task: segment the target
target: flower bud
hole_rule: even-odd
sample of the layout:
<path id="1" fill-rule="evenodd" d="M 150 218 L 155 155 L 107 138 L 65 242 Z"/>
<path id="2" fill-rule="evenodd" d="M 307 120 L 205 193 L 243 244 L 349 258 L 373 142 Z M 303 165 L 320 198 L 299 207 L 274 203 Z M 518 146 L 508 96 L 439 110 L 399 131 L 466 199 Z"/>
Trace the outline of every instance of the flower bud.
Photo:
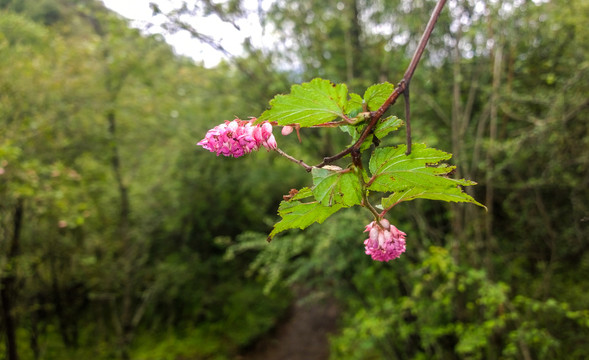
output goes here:
<path id="1" fill-rule="evenodd" d="M 227 127 L 231 132 L 236 132 L 239 127 L 239 125 L 236 120 L 234 120 L 228 123 Z"/>
<path id="2" fill-rule="evenodd" d="M 383 219 L 380 220 L 380 223 L 384 229 L 388 229 L 390 228 L 390 224 L 388 220 L 383 218 Z"/>
<path id="3" fill-rule="evenodd" d="M 274 135 L 270 135 L 270 137 L 265 141 L 261 144 L 268 150 L 275 149 L 277 148 L 277 144 Z"/>
<path id="4" fill-rule="evenodd" d="M 374 227 L 370 230 L 369 235 L 369 239 L 374 241 L 378 241 L 379 230 L 378 227 Z"/>
<path id="5" fill-rule="evenodd" d="M 265 123 L 261 124 L 262 134 L 266 137 L 270 136 L 272 133 L 272 125 L 268 122 L 263 122 Z"/>

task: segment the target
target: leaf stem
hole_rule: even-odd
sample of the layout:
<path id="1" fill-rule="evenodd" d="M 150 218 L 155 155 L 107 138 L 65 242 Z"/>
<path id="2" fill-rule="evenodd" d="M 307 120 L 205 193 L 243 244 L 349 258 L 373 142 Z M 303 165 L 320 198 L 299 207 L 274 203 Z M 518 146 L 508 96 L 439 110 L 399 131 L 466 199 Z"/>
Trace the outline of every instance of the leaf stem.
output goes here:
<path id="1" fill-rule="evenodd" d="M 338 127 L 347 122 L 341 121 L 330 121 L 332 122 L 328 122 L 311 126 L 309 127 L 312 128 L 316 128 L 333 127 Z"/>
<path id="2" fill-rule="evenodd" d="M 406 134 L 406 144 L 407 146 L 406 155 L 409 155 L 411 152 L 411 148 L 412 142 L 411 137 L 411 133 L 410 110 L 410 97 L 409 82 L 407 82 L 406 85 L 406 89 L 403 93 L 404 97 L 405 109 Z"/>
<path id="3" fill-rule="evenodd" d="M 368 208 L 373 215 L 374 215 L 376 219 L 380 218 L 378 212 L 372 205 L 368 199 L 368 187 L 365 181 L 363 176 L 364 172 L 362 163 L 361 159 L 361 155 L 359 150 L 356 149 L 352 151 L 352 158 L 356 173 L 359 181 L 361 185 L 362 193 L 362 206 Z"/>
<path id="4" fill-rule="evenodd" d="M 363 195 L 363 199 L 362 203 L 365 207 L 369 209 L 370 212 L 374 215 L 376 219 L 381 219 L 382 217 L 382 216 L 372 205 L 369 201 L 367 197 L 366 192 L 364 192 Z"/>
<path id="5" fill-rule="evenodd" d="M 364 181 L 361 171 L 358 171 L 358 176 L 360 181 L 362 185 L 362 205 L 367 208 L 368 208 L 370 212 L 374 215 L 376 219 L 380 219 L 381 218 L 381 214 L 374 208 L 368 199 L 367 195 L 368 191 L 367 189 L 368 187 Z"/>

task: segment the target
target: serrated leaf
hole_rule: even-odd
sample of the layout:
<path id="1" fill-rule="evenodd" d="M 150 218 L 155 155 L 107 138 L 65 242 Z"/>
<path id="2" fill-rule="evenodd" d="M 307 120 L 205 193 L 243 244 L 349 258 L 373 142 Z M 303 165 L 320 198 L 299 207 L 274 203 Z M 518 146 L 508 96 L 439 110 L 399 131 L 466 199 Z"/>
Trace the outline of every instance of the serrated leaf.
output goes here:
<path id="1" fill-rule="evenodd" d="M 375 135 L 379 140 L 384 138 L 389 133 L 396 130 L 403 125 L 403 121 L 394 116 L 390 116 L 385 119 L 379 122 L 376 126 L 374 130 L 373 134 L 368 135 L 363 143 L 360 148 L 360 151 L 363 151 L 371 147 Z M 362 127 L 357 133 L 353 135 L 354 144 L 358 140 L 364 127 Z"/>
<path id="2" fill-rule="evenodd" d="M 370 86 L 365 92 L 364 96 L 364 100 L 368 106 L 368 110 L 375 111 L 382 106 L 388 97 L 393 93 L 394 89 L 394 85 L 390 83 L 386 82 L 384 83 L 378 84 Z"/>
<path id="3" fill-rule="evenodd" d="M 295 228 L 304 229 L 316 222 L 319 223 L 323 223 L 328 217 L 332 215 L 344 206 L 337 204 L 330 207 L 323 205 L 317 201 L 308 202 L 304 203 L 304 202 L 289 200 L 291 201 L 281 201 L 278 212 L 283 219 L 274 225 L 272 232 L 268 235 L 268 241 L 271 241 L 275 235 L 286 230 Z"/>
<path id="4" fill-rule="evenodd" d="M 334 84 L 327 80 L 317 78 L 307 83 L 292 86 L 290 94 L 284 95 L 277 95 L 270 102 L 271 108 L 263 113 L 259 118 L 257 122 L 266 121 L 277 121 L 278 125 L 286 125 L 298 123 L 302 127 L 308 127 L 328 122 L 340 117 L 344 118 L 348 101 L 348 90 L 345 84 Z"/>
<path id="5" fill-rule="evenodd" d="M 451 158 L 451 154 L 432 148 L 428 148 L 423 144 L 413 144 L 411 155 L 405 155 L 406 149 L 406 145 L 376 149 L 369 163 L 369 168 L 374 179 L 369 188 L 370 190 L 388 192 L 404 191 L 411 188 L 417 188 L 430 189 L 438 187 L 450 187 L 460 185 L 466 186 L 476 184 L 473 182 L 462 179 L 452 179 L 445 176 L 455 168 L 451 166 L 435 166 L 441 161 Z"/>
<path id="6" fill-rule="evenodd" d="M 379 139 L 383 138 L 391 132 L 397 130 L 405 123 L 400 119 L 395 116 L 390 116 L 385 119 L 379 122 L 375 128 L 374 135 Z"/>
<path id="7" fill-rule="evenodd" d="M 403 121 L 395 116 L 390 116 L 385 119 L 381 121 L 379 121 L 374 130 L 374 133 L 367 136 L 360 148 L 361 152 L 367 150 L 372 145 L 374 136 L 375 136 L 379 139 L 382 139 L 391 132 L 399 129 L 404 123 Z M 345 125 L 339 126 L 340 130 L 348 134 L 352 137 L 352 141 L 350 142 L 350 146 L 354 144 L 360 137 L 367 124 L 361 124 L 359 125 Z"/>
<path id="8" fill-rule="evenodd" d="M 359 130 L 364 128 L 365 125 L 358 126 L 350 125 L 340 125 L 338 128 L 342 131 L 348 134 L 352 137 L 353 140 L 351 144 L 352 144 L 356 141 L 354 139 L 358 140 L 359 136 Z"/>
<path id="9" fill-rule="evenodd" d="M 437 188 L 433 189 L 413 188 L 403 191 L 399 191 L 394 193 L 388 197 L 382 199 L 381 204 L 383 209 L 389 208 L 401 202 L 419 199 L 439 200 L 449 202 L 467 202 L 475 204 L 486 209 L 486 207 L 472 198 L 471 196 L 465 193 L 458 187 L 449 187 L 445 188 Z"/>
<path id="10" fill-rule="evenodd" d="M 314 187 L 313 192 L 315 199 L 325 206 L 331 206 L 335 204 L 340 204 L 346 207 L 352 206 L 361 203 L 362 197 L 362 186 L 358 179 L 358 175 L 351 171 L 345 172 L 333 171 L 322 168 L 314 168 L 312 171 Z"/>
<path id="11" fill-rule="evenodd" d="M 349 93 L 350 98 L 346 106 L 345 110 L 349 117 L 352 118 L 356 117 L 359 113 L 363 111 L 363 100 L 361 96 L 357 94 L 353 93 Z"/>
<path id="12" fill-rule="evenodd" d="M 304 199 L 313 195 L 312 191 L 309 187 L 305 187 L 301 189 L 300 189 L 295 196 L 292 197 L 291 201 L 294 200 L 299 200 Z"/>

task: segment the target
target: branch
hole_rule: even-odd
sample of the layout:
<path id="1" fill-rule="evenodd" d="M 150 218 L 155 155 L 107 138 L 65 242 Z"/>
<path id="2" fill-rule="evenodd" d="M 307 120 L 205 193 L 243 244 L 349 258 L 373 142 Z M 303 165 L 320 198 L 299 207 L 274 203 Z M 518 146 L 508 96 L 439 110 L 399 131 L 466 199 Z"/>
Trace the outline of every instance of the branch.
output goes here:
<path id="1" fill-rule="evenodd" d="M 444 6 L 447 0 L 439 0 L 435 7 L 426 27 L 411 61 L 404 75 L 403 80 L 408 82 L 412 77 L 419 62 L 428 41 Z"/>
<path id="2" fill-rule="evenodd" d="M 359 150 L 361 145 L 385 112 L 393 105 L 401 94 L 408 90 L 409 84 L 424 51 L 432 32 L 444 6 L 447 0 L 439 0 L 435 7 L 422 36 L 416 50 L 404 75 L 402 80 L 398 83 L 395 89 L 379 109 L 371 114 L 371 119 L 368 125 L 364 130 L 357 142 L 352 146 L 333 156 L 324 158 L 323 161 L 316 167 L 322 167 L 330 163 L 340 159 L 352 152 L 353 149 Z M 409 154 L 411 141 L 410 124 L 407 120 L 407 148 Z M 408 94 L 405 99 L 408 100 Z"/>

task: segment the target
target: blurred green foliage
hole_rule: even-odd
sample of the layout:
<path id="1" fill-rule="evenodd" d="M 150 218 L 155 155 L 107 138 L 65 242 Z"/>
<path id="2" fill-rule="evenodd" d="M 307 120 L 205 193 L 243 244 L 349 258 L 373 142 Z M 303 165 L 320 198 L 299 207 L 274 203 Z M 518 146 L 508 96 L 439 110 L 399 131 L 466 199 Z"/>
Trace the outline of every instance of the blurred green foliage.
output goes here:
<path id="1" fill-rule="evenodd" d="M 245 55 L 209 69 L 175 54 L 160 36 L 142 34 L 94 0 L 0 0 L 0 315 L 0 359 L 13 359 L 13 347 L 21 359 L 135 358 L 140 359 L 234 359 L 280 324 L 294 299 L 289 289 L 306 287 L 309 301 L 319 298 L 335 299 L 341 311 L 338 331 L 329 337 L 332 359 L 585 359 L 589 353 L 589 218 L 589 120 L 588 3 L 583 0 L 531 2 L 448 2 L 411 84 L 414 140 L 452 153 L 457 176 L 479 182 L 468 193 L 489 208 L 488 213 L 471 205 L 448 205 L 421 200 L 396 206 L 389 220 L 407 234 L 407 252 L 393 263 L 376 263 L 363 253 L 364 226 L 371 221 L 369 213 L 350 209 L 338 213 L 323 224 L 279 235 L 269 245 L 265 240 L 275 220 L 279 202 L 290 189 L 311 185 L 310 174 L 274 154 L 262 151 L 242 159 L 219 158 L 195 146 L 208 129 L 226 119 L 261 115 L 274 94 L 287 92 L 292 82 L 307 81 L 316 76 L 347 83 L 351 91 L 360 92 L 373 83 L 400 80 L 435 1 L 275 1 L 263 19 L 283 41 L 276 49 L 256 49 L 249 43 Z M 301 145 L 294 136 L 277 139 L 281 148 L 312 165 L 344 148 L 349 140 L 335 129 L 303 129 Z M 239 1 L 207 10 L 241 17 Z M 403 143 L 402 130 L 388 145 Z M 396 105 L 391 113 L 403 119 L 402 107 Z"/>

